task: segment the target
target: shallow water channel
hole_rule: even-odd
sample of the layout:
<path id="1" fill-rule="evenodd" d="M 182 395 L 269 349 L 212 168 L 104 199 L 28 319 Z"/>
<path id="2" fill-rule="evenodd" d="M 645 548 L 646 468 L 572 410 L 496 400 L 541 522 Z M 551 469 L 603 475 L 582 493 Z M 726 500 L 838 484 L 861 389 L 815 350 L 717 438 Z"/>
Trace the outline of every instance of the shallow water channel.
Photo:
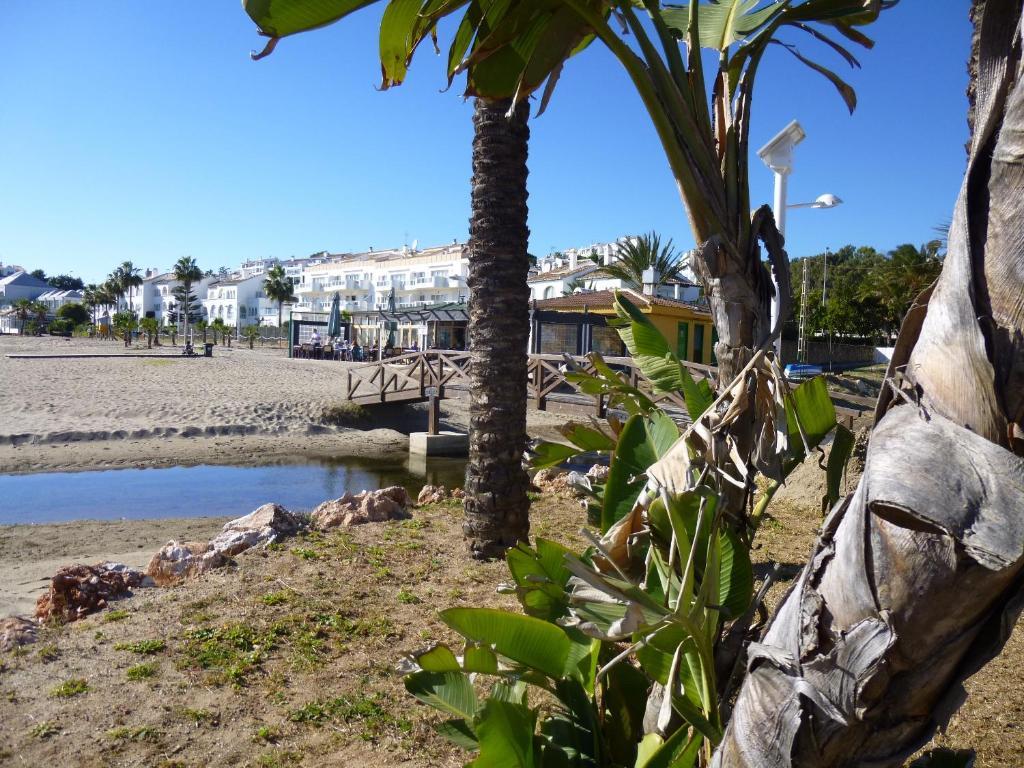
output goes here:
<path id="1" fill-rule="evenodd" d="M 350 458 L 339 462 L 281 464 L 258 466 L 229 466 L 209 465 L 147 469 L 130 469 L 13 475 L 0 475 L 0 524 L 49 523 L 86 519 L 99 520 L 168 518 L 208 516 L 241 516 L 267 502 L 275 502 L 295 511 L 310 510 L 322 501 L 339 497 L 347 491 L 357 492 L 394 485 L 404 485 L 414 497 L 425 483 L 462 486 L 466 459 L 413 459 L 414 463 Z"/>

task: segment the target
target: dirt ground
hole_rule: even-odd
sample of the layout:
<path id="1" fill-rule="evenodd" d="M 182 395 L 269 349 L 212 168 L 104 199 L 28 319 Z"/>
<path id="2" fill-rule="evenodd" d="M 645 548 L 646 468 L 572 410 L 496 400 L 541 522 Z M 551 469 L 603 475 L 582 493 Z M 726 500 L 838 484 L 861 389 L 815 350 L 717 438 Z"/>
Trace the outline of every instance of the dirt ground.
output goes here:
<path id="1" fill-rule="evenodd" d="M 457 766 L 468 757 L 432 732 L 438 716 L 406 695 L 395 667 L 402 655 L 434 641 L 454 639 L 437 618 L 437 611 L 453 605 L 511 607 L 514 599 L 496 594 L 494 587 L 508 576 L 503 563 L 476 563 L 464 554 L 457 501 L 416 509 L 411 520 L 363 526 L 327 535 L 308 534 L 238 558 L 237 565 L 175 588 L 138 590 L 136 596 L 73 625 L 44 629 L 37 643 L 0 658 L 0 765 L 55 766 L 319 766 L 324 765 Z M 970 699 L 939 744 L 978 750 L 978 768 L 1018 768 L 1024 751 L 1024 645 L 1019 627 L 1002 657 L 969 682 Z M 807 490 L 798 475 L 791 490 L 782 491 L 759 535 L 755 560 L 787 564 L 785 588 L 809 551 L 821 516 L 806 504 Z M 584 516 L 575 500 L 546 494 L 533 502 L 533 534 L 579 547 Z"/>

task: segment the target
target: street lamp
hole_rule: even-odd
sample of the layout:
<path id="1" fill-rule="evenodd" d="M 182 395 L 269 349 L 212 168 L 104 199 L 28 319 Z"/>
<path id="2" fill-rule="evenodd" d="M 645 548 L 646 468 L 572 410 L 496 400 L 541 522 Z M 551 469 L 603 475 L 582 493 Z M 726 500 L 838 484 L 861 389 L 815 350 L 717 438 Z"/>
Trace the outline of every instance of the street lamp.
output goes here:
<path id="1" fill-rule="evenodd" d="M 838 197 L 830 193 L 823 194 L 811 202 L 786 205 L 788 177 L 793 168 L 793 149 L 807 136 L 797 120 L 793 120 L 759 150 L 757 154 L 773 173 L 775 178 L 773 209 L 777 230 L 785 237 L 786 211 L 790 208 L 832 208 L 844 202 Z M 770 324 L 773 329 L 777 321 L 779 310 L 779 288 L 773 276 L 772 280 L 775 289 L 771 305 Z M 774 342 L 774 347 L 777 360 L 781 361 L 781 332 Z"/>

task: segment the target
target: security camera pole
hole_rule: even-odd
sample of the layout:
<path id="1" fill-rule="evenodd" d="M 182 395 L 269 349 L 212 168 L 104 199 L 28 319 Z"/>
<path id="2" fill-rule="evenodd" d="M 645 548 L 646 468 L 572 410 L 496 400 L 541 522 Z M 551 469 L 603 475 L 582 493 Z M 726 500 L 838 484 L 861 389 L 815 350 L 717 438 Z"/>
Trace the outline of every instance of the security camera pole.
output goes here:
<path id="1" fill-rule="evenodd" d="M 765 145 L 758 151 L 758 155 L 774 174 L 775 181 L 773 211 L 779 233 L 785 237 L 786 215 L 787 208 L 832 208 L 844 202 L 838 197 L 828 193 L 821 195 L 811 202 L 786 205 L 787 181 L 793 167 L 793 148 L 805 138 L 806 134 L 798 122 L 793 120 Z M 772 279 L 775 290 L 771 305 L 770 323 L 773 329 L 777 321 L 779 304 L 778 289 L 773 273 Z M 781 365 L 781 333 L 774 341 L 776 359 Z"/>

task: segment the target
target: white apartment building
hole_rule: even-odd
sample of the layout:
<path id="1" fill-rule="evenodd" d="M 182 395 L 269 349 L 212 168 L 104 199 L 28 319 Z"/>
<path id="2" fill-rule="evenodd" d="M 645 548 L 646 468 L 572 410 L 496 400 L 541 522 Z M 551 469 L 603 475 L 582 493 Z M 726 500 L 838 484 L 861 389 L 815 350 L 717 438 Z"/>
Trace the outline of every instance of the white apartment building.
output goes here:
<path id="1" fill-rule="evenodd" d="M 156 270 L 146 270 L 149 274 L 144 278 L 142 286 L 134 288 L 130 302 L 130 306 L 137 318 L 155 317 L 163 326 L 175 323 L 175 312 L 178 302 L 173 292 L 181 285 L 171 272 L 160 273 Z M 207 286 L 217 278 L 207 277 L 192 285 L 191 291 L 196 298 L 197 309 L 205 294 Z"/>
<path id="2" fill-rule="evenodd" d="M 223 319 L 227 326 L 240 328 L 257 324 L 276 326 L 278 318 L 278 308 L 276 303 L 268 299 L 263 289 L 264 275 L 258 274 L 250 277 L 234 277 L 214 280 L 206 287 L 205 296 L 202 300 L 203 313 L 207 321 L 211 322 L 217 318 Z"/>
<path id="3" fill-rule="evenodd" d="M 308 266 L 303 272 L 304 281 L 295 285 L 299 301 L 293 308 L 298 311 L 328 312 L 335 293 L 341 295 L 341 308 L 350 312 L 368 311 L 387 307 L 393 289 L 396 310 L 466 301 L 468 297 L 466 282 L 468 271 L 468 256 L 465 245 L 455 242 L 449 245 L 419 249 L 406 248 L 329 256 L 322 263 Z"/>
<path id="4" fill-rule="evenodd" d="M 600 267 L 613 262 L 617 248 L 628 238 L 621 238 L 615 242 L 594 244 L 580 248 L 573 248 L 551 254 L 538 260 L 537 269 L 528 279 L 532 300 L 538 300 L 559 297 L 574 290 L 593 291 L 620 289 L 626 287 L 621 280 L 603 274 Z M 658 296 L 682 301 L 697 302 L 700 297 L 700 289 L 691 270 L 687 268 L 682 279 L 670 281 L 660 286 L 657 292 Z M 597 257 L 598 264 L 592 259 L 592 255 Z"/>

